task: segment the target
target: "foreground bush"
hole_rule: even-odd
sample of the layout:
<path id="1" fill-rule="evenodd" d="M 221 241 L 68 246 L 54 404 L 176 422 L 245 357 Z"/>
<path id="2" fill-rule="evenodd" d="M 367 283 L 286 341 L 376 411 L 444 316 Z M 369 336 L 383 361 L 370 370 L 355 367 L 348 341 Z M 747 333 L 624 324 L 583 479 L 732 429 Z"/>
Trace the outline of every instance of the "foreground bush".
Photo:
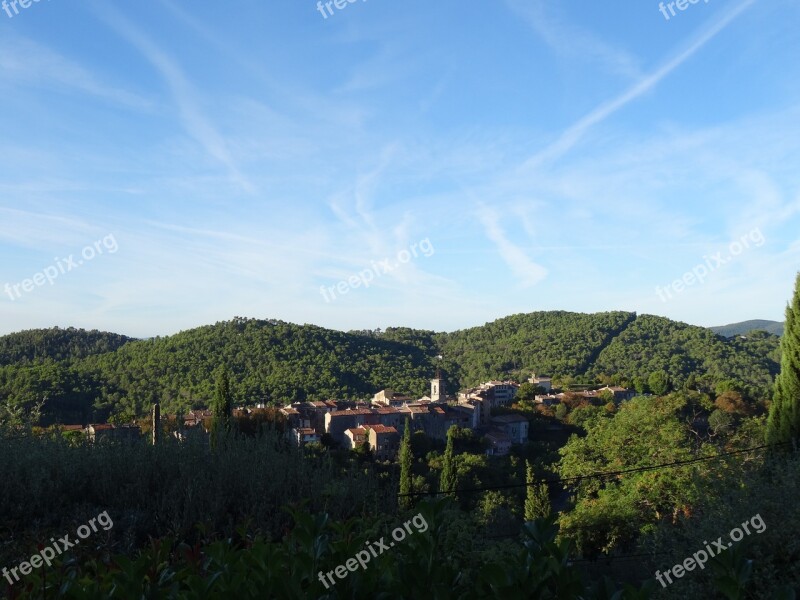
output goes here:
<path id="1" fill-rule="evenodd" d="M 272 432 L 254 439 L 232 439 L 215 453 L 200 440 L 180 444 L 167 438 L 157 447 L 142 443 L 106 443 L 73 445 L 59 436 L 37 438 L 29 435 L 4 435 L 0 430 L 0 565 L 13 565 L 26 555 L 27 547 L 68 532 L 103 511 L 109 511 L 115 523 L 107 550 L 117 553 L 130 553 L 146 544 L 149 538 L 170 536 L 192 543 L 199 539 L 197 524 L 225 536 L 233 536 L 237 524 L 248 523 L 248 529 L 271 539 L 279 538 L 291 520 L 281 507 L 308 498 L 310 512 L 324 512 L 339 520 L 375 512 L 375 507 L 396 507 L 390 486 L 384 484 L 371 465 L 361 465 L 329 455 L 309 458 Z"/>
<path id="2" fill-rule="evenodd" d="M 657 584 L 651 581 L 638 588 L 630 586 L 621 589 L 608 579 L 590 583 L 570 562 L 570 544 L 556 541 L 557 529 L 552 518 L 525 523 L 520 541 L 507 560 L 489 560 L 473 571 L 464 570 L 463 552 L 453 551 L 443 540 L 447 539 L 451 508 L 448 501 L 424 502 L 418 505 L 416 518 L 427 525 L 373 557 L 348 571 L 344 579 L 335 578 L 335 585 L 321 582 L 320 575 L 334 570 L 382 537 L 389 543 L 391 528 L 411 519 L 411 513 L 382 528 L 374 529 L 370 537 L 353 533 L 362 524 L 355 520 L 334 523 L 325 515 L 313 516 L 302 510 L 292 510 L 293 527 L 279 544 L 257 538 L 250 541 L 242 531 L 236 539 L 192 546 L 169 539 L 155 541 L 134 559 L 122 557 L 78 563 L 69 558 L 8 590 L 9 598 L 129 599 L 251 599 L 409 599 L 416 598 L 478 600 L 490 598 L 519 599 L 578 599 L 631 600 L 651 598 Z M 717 565 L 719 589 L 729 598 L 740 598 L 748 579 L 745 560 L 733 554 Z M 790 599 L 794 596 L 787 592 L 774 598 Z"/>

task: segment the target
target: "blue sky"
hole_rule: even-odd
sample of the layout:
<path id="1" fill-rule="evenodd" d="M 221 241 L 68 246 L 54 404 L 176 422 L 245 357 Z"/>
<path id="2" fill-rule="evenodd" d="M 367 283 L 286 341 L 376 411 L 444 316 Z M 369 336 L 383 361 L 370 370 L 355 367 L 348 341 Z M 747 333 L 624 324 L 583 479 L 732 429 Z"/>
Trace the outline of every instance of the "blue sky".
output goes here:
<path id="1" fill-rule="evenodd" d="M 104 329 L 144 338 L 237 317 L 274 318 L 341 329 L 405 326 L 442 330 L 474 326 L 509 314 L 554 309 L 588 312 L 629 309 L 707 326 L 758 317 L 781 320 L 800 261 L 800 39 L 796 34 L 800 5 L 789 0 L 701 1 L 666 19 L 655 1 L 605 2 L 360 0 L 323 17 L 313 0 L 211 2 L 204 0 L 44 1 L 0 12 L 0 254 L 0 333 L 57 325 Z"/>

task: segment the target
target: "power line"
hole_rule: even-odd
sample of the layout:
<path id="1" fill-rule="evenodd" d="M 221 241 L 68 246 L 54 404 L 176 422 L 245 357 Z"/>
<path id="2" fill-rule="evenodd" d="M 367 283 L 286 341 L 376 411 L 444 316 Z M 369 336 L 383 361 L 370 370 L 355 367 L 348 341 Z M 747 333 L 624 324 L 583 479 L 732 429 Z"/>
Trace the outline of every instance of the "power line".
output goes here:
<path id="1" fill-rule="evenodd" d="M 397 495 L 398 497 L 433 496 L 497 490 L 525 488 L 534 485 L 541 484 L 574 483 L 589 479 L 612 477 L 631 473 L 651 471 L 688 465 L 751 452 L 768 448 L 773 448 L 791 444 L 791 441 L 775 444 L 769 444 L 731 452 L 723 453 L 706 457 L 701 457 L 673 462 L 608 472 L 597 472 L 584 475 L 554 479 L 546 479 L 529 483 L 510 484 L 472 488 L 456 489 L 449 491 L 423 492 L 411 492 Z"/>
<path id="2" fill-rule="evenodd" d="M 665 551 L 660 552 L 646 553 L 609 556 L 601 555 L 591 558 L 569 559 L 569 563 L 594 563 L 627 560 L 631 560 L 643 558 L 649 558 L 657 556 L 668 555 L 672 553 Z"/>

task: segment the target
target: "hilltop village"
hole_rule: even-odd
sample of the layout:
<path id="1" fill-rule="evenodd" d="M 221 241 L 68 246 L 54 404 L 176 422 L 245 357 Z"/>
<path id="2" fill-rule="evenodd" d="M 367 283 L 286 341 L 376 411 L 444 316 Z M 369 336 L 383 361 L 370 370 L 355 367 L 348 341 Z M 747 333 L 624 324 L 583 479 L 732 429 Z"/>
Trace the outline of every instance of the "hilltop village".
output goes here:
<path id="1" fill-rule="evenodd" d="M 430 395 L 419 398 L 399 394 L 388 388 L 380 390 L 369 401 L 335 400 L 296 402 L 276 409 L 284 420 L 286 438 L 299 447 L 315 443 L 329 443 L 352 451 L 367 444 L 377 460 L 393 460 L 399 452 L 401 438 L 408 422 L 413 434 L 419 432 L 434 440 L 446 441 L 448 432 L 452 426 L 473 431 L 489 455 L 507 455 L 514 444 L 526 444 L 529 440 L 530 418 L 509 408 L 517 401 L 521 385 L 514 381 L 489 381 L 452 395 L 447 394 L 446 383 L 440 372 L 430 382 Z M 627 388 L 607 386 L 596 390 L 562 391 L 554 389 L 551 377 L 533 374 L 527 381 L 536 391 L 531 403 L 545 407 L 559 406 L 568 396 L 585 402 L 612 401 L 616 404 L 633 398 L 637 392 Z M 59 425 L 62 432 L 84 437 L 93 443 L 105 439 L 134 440 L 142 438 L 142 427 L 137 424 L 96 423 L 87 425 Z M 172 436 L 180 440 L 195 436 L 207 441 L 214 415 L 210 409 L 191 410 L 187 414 L 165 416 Z M 146 427 L 152 440 L 156 442 L 153 432 L 161 432 L 163 428 L 159 407 L 155 405 Z M 269 408 L 259 403 L 255 408 L 241 407 L 232 410 L 232 417 L 240 419 L 255 415 Z M 551 427 L 561 428 L 557 421 Z"/>
<path id="2" fill-rule="evenodd" d="M 487 454 L 506 455 L 514 444 L 526 444 L 529 436 L 529 418 L 521 414 L 503 414 L 493 416 L 494 409 L 511 406 L 515 401 L 520 385 L 513 381 L 490 381 L 452 396 L 447 394 L 445 381 L 439 373 L 430 381 L 430 395 L 416 399 L 395 393 L 392 389 L 384 389 L 376 393 L 370 402 L 324 401 L 294 403 L 279 410 L 286 418 L 289 426 L 288 435 L 298 445 L 321 441 L 325 434 L 344 448 L 354 449 L 367 442 L 377 459 L 393 459 L 397 454 L 407 421 L 413 432 L 421 432 L 433 439 L 445 441 L 448 431 L 453 425 L 474 431 L 485 440 Z M 565 396 L 564 392 L 554 393 L 551 378 L 534 374 L 527 380 L 543 393 L 535 395 L 534 402 L 550 406 L 560 403 Z M 635 391 L 624 388 L 607 386 L 598 390 L 588 390 L 578 394 L 587 400 L 612 395 L 616 403 L 633 398 Z"/>

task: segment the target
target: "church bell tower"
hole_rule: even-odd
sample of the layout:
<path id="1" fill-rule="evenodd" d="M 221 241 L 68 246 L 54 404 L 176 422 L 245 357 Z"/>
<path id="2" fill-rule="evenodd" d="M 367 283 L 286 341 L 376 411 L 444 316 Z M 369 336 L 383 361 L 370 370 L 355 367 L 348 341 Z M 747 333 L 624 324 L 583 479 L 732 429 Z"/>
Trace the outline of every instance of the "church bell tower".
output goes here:
<path id="1" fill-rule="evenodd" d="M 431 390 L 430 397 L 433 402 L 445 402 L 446 400 L 445 382 L 441 374 L 441 371 L 437 369 L 436 377 L 431 380 Z"/>

